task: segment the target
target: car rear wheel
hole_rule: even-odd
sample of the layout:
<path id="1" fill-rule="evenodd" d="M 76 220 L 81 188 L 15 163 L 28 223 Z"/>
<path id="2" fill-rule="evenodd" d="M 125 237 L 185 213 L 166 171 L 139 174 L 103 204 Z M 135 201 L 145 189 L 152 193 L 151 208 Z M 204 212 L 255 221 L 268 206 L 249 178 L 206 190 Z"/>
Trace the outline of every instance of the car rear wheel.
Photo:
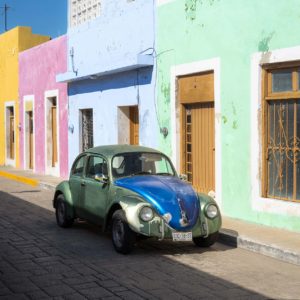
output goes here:
<path id="1" fill-rule="evenodd" d="M 211 234 L 206 237 L 195 237 L 194 236 L 193 241 L 196 246 L 203 247 L 209 247 L 211 246 L 217 241 L 219 232 L 216 232 Z"/>
<path id="2" fill-rule="evenodd" d="M 56 210 L 56 219 L 58 226 L 65 228 L 72 226 L 74 219 L 69 217 L 68 216 L 67 206 L 65 200 L 64 196 L 62 194 L 57 197 Z"/>
<path id="3" fill-rule="evenodd" d="M 136 242 L 136 234 L 130 228 L 127 222 L 125 214 L 123 210 L 119 210 L 115 211 L 112 217 L 112 242 L 114 247 L 116 251 L 123 254 L 127 254 L 133 250 L 135 242 Z"/>

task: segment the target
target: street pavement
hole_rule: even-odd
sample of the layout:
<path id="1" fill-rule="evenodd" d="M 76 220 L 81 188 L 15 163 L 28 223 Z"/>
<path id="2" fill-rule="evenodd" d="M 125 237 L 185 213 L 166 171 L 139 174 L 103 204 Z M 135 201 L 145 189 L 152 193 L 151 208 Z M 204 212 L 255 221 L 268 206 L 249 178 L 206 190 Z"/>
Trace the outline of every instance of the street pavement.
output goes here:
<path id="1" fill-rule="evenodd" d="M 220 231 L 219 241 L 225 244 L 240 248 L 249 250 L 291 263 L 300 265 L 300 233 L 277 228 L 273 227 L 260 225 L 242 220 L 234 219 L 223 215 L 222 227 Z M 43 175 L 35 173 L 29 170 L 24 170 L 6 166 L 0 166 L 0 177 L 8 178 L 17 182 L 25 183 L 37 187 L 54 191 L 57 184 L 64 179 L 47 175 Z M 44 201 L 38 198 L 37 203 L 39 206 L 44 205 Z M 45 205 L 47 206 L 48 202 L 46 201 Z"/>
<path id="2" fill-rule="evenodd" d="M 139 242 L 134 252 L 126 256 L 116 253 L 113 249 L 109 234 L 102 234 L 98 228 L 82 221 L 75 224 L 72 228 L 66 229 L 59 228 L 55 222 L 55 216 L 51 203 L 53 191 L 30 186 L 0 177 L 0 299 L 145 299 L 300 299 L 300 266 L 284 262 L 252 252 L 218 243 L 209 249 L 199 249 L 191 243 L 176 243 L 165 241 L 148 240 Z"/>

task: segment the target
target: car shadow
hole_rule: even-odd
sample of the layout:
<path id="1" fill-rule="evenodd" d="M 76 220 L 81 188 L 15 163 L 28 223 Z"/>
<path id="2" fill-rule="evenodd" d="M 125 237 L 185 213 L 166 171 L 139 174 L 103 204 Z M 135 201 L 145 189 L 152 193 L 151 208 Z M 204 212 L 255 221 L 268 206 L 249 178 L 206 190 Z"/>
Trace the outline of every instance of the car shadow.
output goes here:
<path id="1" fill-rule="evenodd" d="M 102 298 L 103 294 L 124 299 L 247 299 L 267 299 L 267 297 L 230 281 L 223 277 L 212 275 L 209 268 L 217 266 L 208 253 L 226 251 L 233 248 L 218 244 L 208 249 L 199 248 L 190 243 L 174 243 L 170 241 L 164 241 L 160 242 L 153 239 L 139 241 L 135 251 L 129 255 L 122 255 L 115 252 L 111 242 L 110 234 L 100 232 L 98 227 L 79 220 L 71 228 L 63 229 L 55 225 L 55 216 L 53 212 L 9 194 L 0 191 L 0 252 L 1 256 L 0 265 L 0 282 L 9 288 L 1 290 L 3 296 L 13 297 L 14 290 L 10 285 L 18 278 L 23 278 L 18 284 L 19 293 L 29 298 L 31 286 L 42 288 L 48 296 L 54 296 L 50 293 L 56 293 L 57 278 L 60 283 L 61 290 L 59 296 L 71 295 L 77 292 L 84 297 L 90 298 L 92 289 L 96 298 Z M 55 278 L 49 282 L 49 276 Z M 53 289 L 48 288 L 52 283 Z M 224 259 L 219 255 L 220 260 Z"/>

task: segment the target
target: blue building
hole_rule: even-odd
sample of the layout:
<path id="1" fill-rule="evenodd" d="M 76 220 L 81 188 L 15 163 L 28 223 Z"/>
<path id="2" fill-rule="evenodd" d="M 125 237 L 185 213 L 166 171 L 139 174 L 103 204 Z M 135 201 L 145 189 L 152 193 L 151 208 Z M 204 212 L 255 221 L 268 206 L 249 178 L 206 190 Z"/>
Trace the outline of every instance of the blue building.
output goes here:
<path id="1" fill-rule="evenodd" d="M 93 146 L 111 144 L 138 144 L 157 148 L 159 131 L 158 118 L 156 113 L 155 92 L 156 75 L 155 56 L 155 12 L 154 1 L 144 0 L 135 1 L 131 0 L 102 0 L 87 1 L 81 0 L 80 5 L 76 7 L 76 1 L 69 0 L 68 54 L 68 72 L 57 75 L 57 82 L 68 82 L 69 108 L 69 162 L 71 163 L 77 154 Z M 87 7 L 90 2 L 92 7 Z"/>

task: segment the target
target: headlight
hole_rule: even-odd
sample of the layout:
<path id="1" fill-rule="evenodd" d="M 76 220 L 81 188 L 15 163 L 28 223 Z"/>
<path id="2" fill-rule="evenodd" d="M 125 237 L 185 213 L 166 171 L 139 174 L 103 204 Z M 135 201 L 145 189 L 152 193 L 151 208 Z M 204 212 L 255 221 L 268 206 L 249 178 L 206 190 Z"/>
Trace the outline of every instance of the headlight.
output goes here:
<path id="1" fill-rule="evenodd" d="M 218 208 L 213 204 L 209 204 L 206 208 L 205 213 L 207 217 L 211 219 L 215 218 L 218 214 Z"/>
<path id="2" fill-rule="evenodd" d="M 152 220 L 154 216 L 154 214 L 152 208 L 148 206 L 144 206 L 140 211 L 139 215 L 141 219 L 142 220 L 146 222 L 148 222 Z"/>

